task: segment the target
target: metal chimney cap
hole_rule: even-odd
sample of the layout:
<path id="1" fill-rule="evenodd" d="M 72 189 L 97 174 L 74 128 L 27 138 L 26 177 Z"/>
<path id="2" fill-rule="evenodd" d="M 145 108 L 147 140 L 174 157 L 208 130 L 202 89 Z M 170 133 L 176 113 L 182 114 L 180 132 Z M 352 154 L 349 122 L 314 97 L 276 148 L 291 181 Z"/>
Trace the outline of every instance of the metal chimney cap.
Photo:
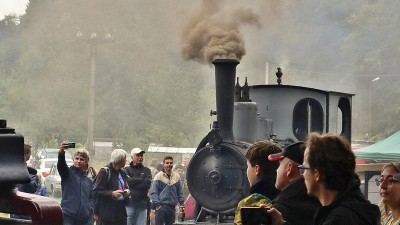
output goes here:
<path id="1" fill-rule="evenodd" d="M 213 65 L 214 64 L 223 63 L 234 63 L 239 64 L 240 62 L 236 59 L 216 59 L 212 60 Z"/>

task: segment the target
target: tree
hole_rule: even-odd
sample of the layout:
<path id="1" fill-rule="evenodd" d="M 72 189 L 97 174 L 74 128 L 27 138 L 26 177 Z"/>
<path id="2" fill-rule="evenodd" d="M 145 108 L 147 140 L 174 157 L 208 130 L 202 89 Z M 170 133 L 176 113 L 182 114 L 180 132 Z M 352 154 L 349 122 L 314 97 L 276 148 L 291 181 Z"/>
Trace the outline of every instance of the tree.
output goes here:
<path id="1" fill-rule="evenodd" d="M 54 141 L 69 140 L 85 143 L 87 126 L 90 45 L 74 37 L 79 30 L 86 35 L 95 33 L 101 37 L 107 33 L 111 34 L 114 41 L 106 44 L 98 44 L 96 59 L 96 92 L 95 137 L 122 140 L 128 148 L 137 145 L 143 147 L 150 143 L 190 147 L 195 146 L 209 124 L 202 124 L 208 113 L 199 114 L 201 109 L 208 106 L 213 100 L 202 97 L 206 92 L 202 76 L 198 74 L 198 65 L 182 61 L 178 53 L 177 28 L 176 18 L 163 14 L 167 10 L 174 11 L 175 5 L 161 2 L 162 8 L 154 8 L 152 4 L 136 1 L 128 2 L 121 0 L 110 2 L 105 0 L 73 1 L 59 1 L 33 1 L 28 4 L 27 12 L 14 27 L 7 27 L 13 36 L 18 38 L 12 46 L 13 39 L 0 36 L 5 46 L 9 46 L 8 51 L 0 49 L 0 58 L 15 54 L 12 63 L 7 62 L 8 73 L 3 73 L 1 77 L 4 86 L 11 85 L 0 92 L 1 96 L 6 96 L 0 109 L 12 125 L 38 146 Z M 170 33 L 160 40 L 159 33 Z M 14 21 L 15 17 L 9 17 L 6 22 Z M 174 26 L 164 26 L 167 21 Z"/>
<path id="2" fill-rule="evenodd" d="M 343 51 L 354 59 L 353 64 L 354 73 L 366 76 L 363 82 L 359 83 L 363 86 L 365 92 L 364 96 L 368 96 L 370 82 L 375 76 L 380 76 L 382 79 L 374 83 L 374 87 L 373 98 L 373 107 L 372 111 L 373 131 L 373 135 L 377 135 L 377 139 L 388 136 L 400 129 L 400 124 L 396 122 L 399 115 L 399 106 L 390 102 L 395 102 L 399 95 L 398 89 L 399 81 L 398 77 L 400 49 L 398 47 L 398 39 L 400 32 L 396 28 L 400 21 L 400 17 L 396 12 L 400 6 L 400 2 L 381 0 L 368 3 L 364 3 L 359 11 L 351 15 L 347 21 L 351 28 L 351 33 L 347 36 Z M 368 110 L 368 104 L 365 104 L 366 107 L 360 108 L 355 112 L 361 116 L 357 119 L 361 121 L 370 121 L 365 117 L 369 114 L 360 112 Z M 365 102 L 369 102 L 365 97 Z M 384 103 L 383 99 L 387 100 Z"/>

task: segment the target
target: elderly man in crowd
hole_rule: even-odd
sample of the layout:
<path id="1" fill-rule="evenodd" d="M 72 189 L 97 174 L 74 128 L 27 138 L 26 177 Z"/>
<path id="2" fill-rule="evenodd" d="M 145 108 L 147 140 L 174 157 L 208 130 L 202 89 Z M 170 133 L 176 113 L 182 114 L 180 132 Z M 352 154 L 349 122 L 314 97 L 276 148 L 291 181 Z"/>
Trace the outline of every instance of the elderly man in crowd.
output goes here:
<path id="1" fill-rule="evenodd" d="M 128 175 L 128 183 L 131 195 L 129 203 L 126 207 L 127 215 L 127 225 L 147 225 L 147 217 L 148 213 L 147 209 L 150 201 L 148 197 L 148 192 L 150 188 L 152 180 L 152 175 L 150 169 L 143 165 L 143 156 L 145 152 L 139 148 L 134 148 L 131 152 L 131 158 L 132 160 L 129 165 L 122 170 Z"/>
<path id="2" fill-rule="evenodd" d="M 292 225 L 299 225 L 312 224 L 313 218 L 316 212 L 321 205 L 317 199 L 308 195 L 303 176 L 300 173 L 298 166 L 303 164 L 305 146 L 303 142 L 298 142 L 288 146 L 280 153 L 269 155 L 268 158 L 271 161 L 279 161 L 279 166 L 277 170 L 277 177 L 275 185 L 281 191 L 272 203 L 274 208 L 280 211 L 287 222 Z"/>
<path id="3" fill-rule="evenodd" d="M 130 191 L 127 183 L 128 177 L 122 169 L 125 167 L 127 154 L 125 150 L 121 149 L 116 149 L 111 153 L 110 162 L 107 166 L 100 169 L 94 185 L 94 193 L 97 198 L 96 202 L 95 213 L 98 218 L 97 225 L 127 225 L 127 215 L 125 207 L 129 200 Z"/>

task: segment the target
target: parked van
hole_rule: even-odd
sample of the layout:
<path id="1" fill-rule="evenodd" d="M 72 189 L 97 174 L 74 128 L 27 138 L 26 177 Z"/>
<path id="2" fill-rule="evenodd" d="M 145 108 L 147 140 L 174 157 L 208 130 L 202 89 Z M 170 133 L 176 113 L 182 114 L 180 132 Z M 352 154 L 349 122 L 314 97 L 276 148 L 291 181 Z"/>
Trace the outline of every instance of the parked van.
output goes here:
<path id="1" fill-rule="evenodd" d="M 47 149 L 42 149 L 38 151 L 38 153 L 39 159 L 54 158 L 58 158 L 58 155 L 59 149 L 53 148 L 45 148 Z M 70 152 L 69 151 L 65 151 L 65 158 L 68 159 L 72 159 L 72 156 Z"/>
<path id="2" fill-rule="evenodd" d="M 38 172 L 38 175 L 42 178 L 41 180 L 43 184 L 45 180 L 47 176 L 48 176 L 52 165 L 58 161 L 58 155 L 59 149 L 52 148 L 48 148 L 46 149 L 42 149 L 38 151 L 37 155 L 38 161 L 36 165 L 36 168 Z M 72 155 L 69 151 L 65 151 L 65 159 L 68 165 L 72 165 L 73 163 Z"/>

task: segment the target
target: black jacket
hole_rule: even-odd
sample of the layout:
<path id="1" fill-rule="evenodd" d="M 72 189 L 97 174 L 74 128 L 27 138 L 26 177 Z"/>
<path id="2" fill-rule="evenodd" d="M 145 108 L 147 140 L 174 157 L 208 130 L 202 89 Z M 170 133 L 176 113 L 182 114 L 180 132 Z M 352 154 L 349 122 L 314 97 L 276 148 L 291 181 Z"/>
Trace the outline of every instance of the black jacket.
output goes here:
<path id="1" fill-rule="evenodd" d="M 128 183 L 131 194 L 131 199 L 129 203 L 131 205 L 141 205 L 145 207 L 147 207 L 148 203 L 149 203 L 148 192 L 150 188 L 152 180 L 152 176 L 151 171 L 149 168 L 145 167 L 141 164 L 135 165 L 134 166 L 132 161 L 129 166 L 124 168 L 123 171 L 127 174 L 128 178 Z"/>
<path id="2" fill-rule="evenodd" d="M 272 200 L 276 198 L 280 191 L 275 187 L 275 176 L 271 176 L 271 177 L 268 176 L 264 178 L 257 181 L 250 189 L 250 194 L 256 193 L 261 194 L 265 196 L 269 199 Z"/>
<path id="3" fill-rule="evenodd" d="M 107 165 L 108 171 L 102 167 L 96 177 L 94 187 L 94 193 L 97 199 L 96 200 L 95 214 L 101 218 L 109 221 L 120 220 L 119 218 L 126 218 L 127 216 L 125 206 L 128 200 L 117 200 L 112 197 L 112 192 L 119 189 L 118 176 L 120 172 L 122 177 L 126 184 L 127 178 L 126 173 L 121 170 L 117 170 L 113 168 L 111 163 Z"/>
<path id="4" fill-rule="evenodd" d="M 318 211 L 314 219 L 314 225 L 376 225 L 380 224 L 380 212 L 378 206 L 370 203 L 362 194 L 359 187 L 360 184 L 358 180 L 351 183 L 346 190 L 338 194 L 332 203 L 326 206 L 322 206 Z"/>
<path id="5" fill-rule="evenodd" d="M 16 184 L 17 189 L 22 192 L 34 194 L 40 186 L 40 182 L 38 177 L 37 174 L 37 170 L 31 167 L 27 166 L 28 171 L 29 173 L 30 183 Z"/>
<path id="6" fill-rule="evenodd" d="M 273 207 L 277 209 L 281 212 L 284 219 L 291 225 L 311 225 L 315 214 L 321 205 L 317 198 L 311 197 L 307 194 L 307 190 L 304 182 L 304 178 L 295 181 L 285 188 L 280 193 L 273 202 Z"/>

